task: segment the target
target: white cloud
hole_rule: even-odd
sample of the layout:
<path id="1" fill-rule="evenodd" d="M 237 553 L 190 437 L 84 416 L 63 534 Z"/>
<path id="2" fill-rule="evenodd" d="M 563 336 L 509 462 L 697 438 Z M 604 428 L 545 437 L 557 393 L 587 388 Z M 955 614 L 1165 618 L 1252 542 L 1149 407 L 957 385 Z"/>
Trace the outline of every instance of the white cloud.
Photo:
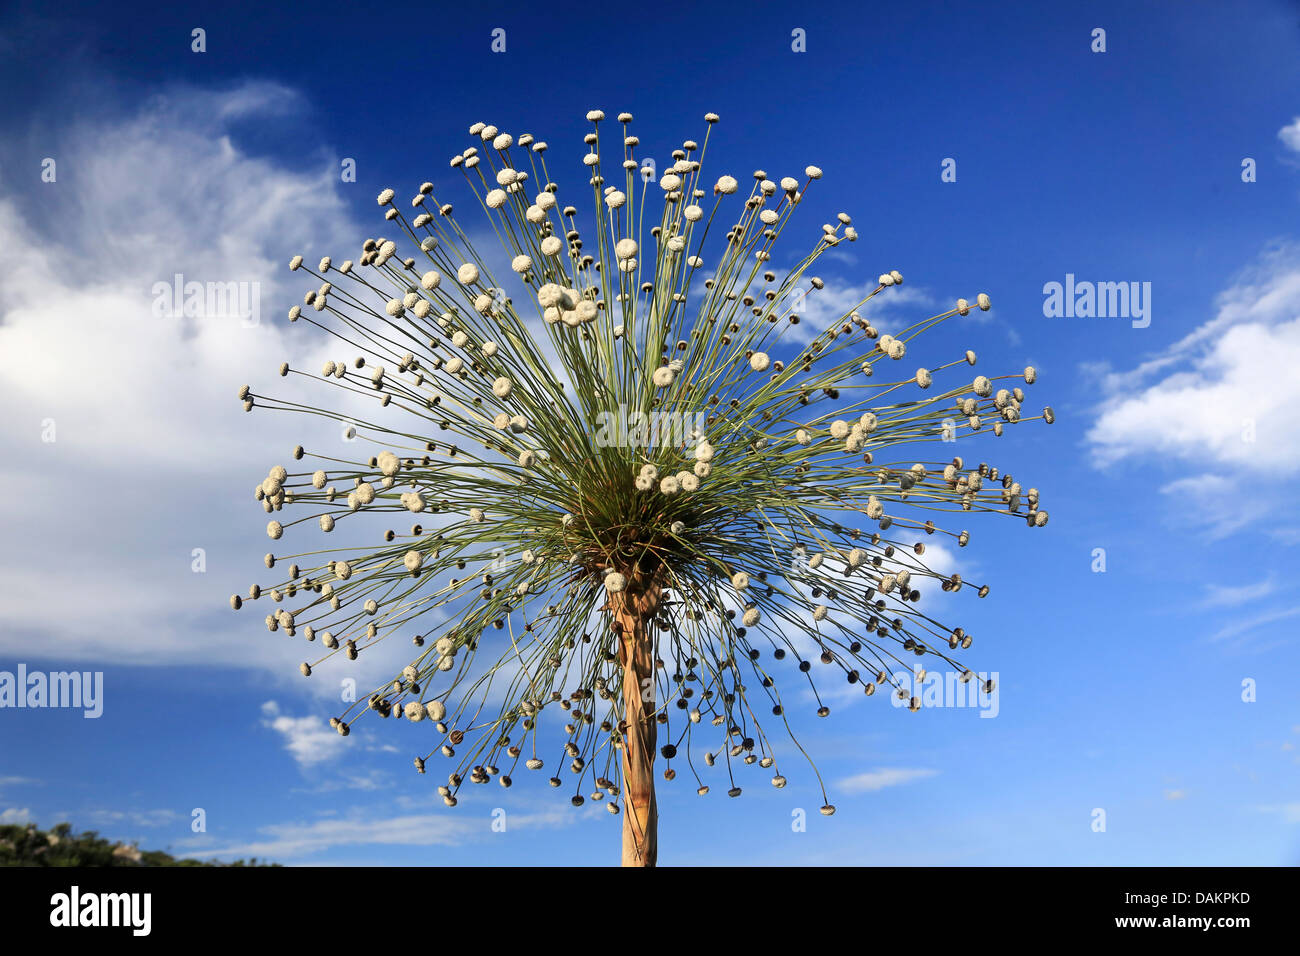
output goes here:
<path id="1" fill-rule="evenodd" d="M 26 210 L 29 197 L 0 186 L 0 322 L 0 390 L 6 398 L 0 441 L 7 451 L 0 474 L 20 492 L 0 499 L 0 517 L 10 541 L 23 543 L 0 554 L 0 573 L 8 583 L 0 599 L 0 653 L 78 660 L 290 667 L 284 647 L 253 639 L 260 615 L 235 615 L 223 606 L 230 593 L 246 590 L 256 571 L 257 537 L 265 521 L 251 488 L 294 442 L 337 441 L 333 426 L 296 423 L 296 433 L 285 432 L 283 415 L 243 413 L 234 393 L 243 382 L 270 384 L 280 361 L 318 368 L 326 343 L 279 318 L 303 291 L 285 267 L 290 254 L 348 253 L 364 233 L 346 212 L 335 161 L 323 155 L 306 170 L 290 169 L 240 151 L 222 123 L 268 119 L 296 104 L 295 94 L 275 84 L 251 83 L 222 92 L 171 90 L 125 120 L 82 120 L 67 126 L 49 149 L 59 158 L 57 183 L 45 184 L 42 208 Z M 189 281 L 246 283 L 260 292 L 260 323 L 252 328 L 231 317 L 156 317 L 154 287 L 180 273 Z M 194 548 L 206 551 L 207 572 L 191 571 Z M 56 441 L 41 440 L 50 422 Z"/>
<path id="2" fill-rule="evenodd" d="M 262 705 L 263 726 L 280 734 L 288 751 L 302 769 L 334 759 L 341 754 L 344 739 L 322 718 L 316 715 L 293 717 L 282 712 L 277 702 L 269 700 Z"/>
<path id="3" fill-rule="evenodd" d="M 153 809 L 155 810 L 137 811 L 95 810 L 86 815 L 89 821 L 99 826 L 116 825 L 127 823 L 135 826 L 150 827 L 168 826 L 182 817 L 176 810 L 165 808 Z"/>
<path id="4" fill-rule="evenodd" d="M 1209 594 L 1201 603 L 1201 607 L 1232 607 L 1251 602 L 1272 594 L 1276 589 L 1276 583 L 1271 576 L 1266 580 L 1235 586 L 1208 585 Z"/>
<path id="5" fill-rule="evenodd" d="M 1291 802 L 1293 803 L 1263 806 L 1256 808 L 1261 812 L 1278 815 L 1287 823 L 1292 824 L 1300 823 L 1300 802 Z"/>
<path id="6" fill-rule="evenodd" d="M 1300 152 L 1300 115 L 1293 119 L 1291 123 L 1281 128 L 1278 133 L 1278 137 L 1288 149 L 1296 152 Z"/>
<path id="7" fill-rule="evenodd" d="M 1195 463 L 1199 472 L 1170 481 L 1160 489 L 1168 496 L 1186 499 L 1186 510 L 1218 537 L 1236 530 L 1269 511 L 1269 494 L 1282 492 L 1280 479 L 1300 473 L 1300 444 L 1293 439 L 1300 427 L 1300 377 L 1293 373 L 1300 364 L 1300 245 L 1278 245 L 1265 252 L 1254 266 L 1240 273 L 1218 297 L 1214 315 L 1169 347 L 1123 372 L 1095 365 L 1085 369 L 1100 379 L 1101 393 L 1109 395 L 1087 436 L 1099 465 L 1107 466 L 1126 459 L 1161 459 L 1171 467 L 1180 461 Z"/>
<path id="8" fill-rule="evenodd" d="M 328 819 L 302 823 L 287 823 L 258 828 L 264 839 L 203 851 L 202 856 L 237 857 L 256 857 L 281 861 L 294 859 L 323 851 L 363 845 L 426 846 L 454 846 L 492 835 L 493 816 L 472 817 L 459 813 L 437 814 L 415 814 L 374 820 L 368 811 L 342 819 Z M 551 828 L 569 825 L 585 817 L 595 817 L 596 805 L 589 805 L 585 812 L 566 807 L 531 813 L 511 812 L 505 818 L 509 830 Z M 602 812 L 598 818 L 609 816 Z"/>
<path id="9" fill-rule="evenodd" d="M 1259 627 L 1281 620 L 1285 620 L 1300 615 L 1300 607 L 1290 607 L 1271 610 L 1248 618 L 1240 619 L 1222 628 L 1212 635 L 1210 641 L 1217 642 L 1232 637 L 1237 637 L 1254 630 Z"/>
<path id="10" fill-rule="evenodd" d="M 23 824 L 29 822 L 33 819 L 29 808 L 8 808 L 0 812 L 0 824 Z"/>
<path id="11" fill-rule="evenodd" d="M 1164 799 L 1167 801 L 1179 801 L 1185 799 L 1187 796 L 1187 791 L 1182 789 L 1166 789 L 1164 792 Z"/>
<path id="12" fill-rule="evenodd" d="M 937 775 L 938 771 L 930 769 L 908 768 L 880 768 L 843 779 L 839 783 L 839 788 L 849 793 L 875 792 L 886 788 Z"/>

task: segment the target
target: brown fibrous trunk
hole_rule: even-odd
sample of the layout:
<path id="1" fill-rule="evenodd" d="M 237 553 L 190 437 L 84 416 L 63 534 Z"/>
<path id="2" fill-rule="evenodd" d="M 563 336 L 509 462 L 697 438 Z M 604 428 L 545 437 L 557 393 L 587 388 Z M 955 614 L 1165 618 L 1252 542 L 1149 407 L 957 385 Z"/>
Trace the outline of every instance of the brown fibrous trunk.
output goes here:
<path id="1" fill-rule="evenodd" d="M 657 809 L 653 773 L 656 747 L 655 658 L 651 621 L 658 607 L 663 588 L 657 583 L 634 571 L 625 575 L 627 582 L 626 590 L 610 596 L 613 629 L 621 644 L 620 659 L 623 670 L 624 721 L 620 728 L 622 733 L 622 772 L 624 815 L 622 837 L 622 866 L 655 867 L 657 859 Z"/>

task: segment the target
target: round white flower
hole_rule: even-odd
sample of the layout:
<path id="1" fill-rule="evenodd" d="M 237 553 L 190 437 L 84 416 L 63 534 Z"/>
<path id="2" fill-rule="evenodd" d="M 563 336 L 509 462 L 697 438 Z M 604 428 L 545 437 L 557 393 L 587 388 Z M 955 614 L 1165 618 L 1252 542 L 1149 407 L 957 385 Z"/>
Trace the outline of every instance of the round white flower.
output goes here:
<path id="1" fill-rule="evenodd" d="M 413 572 L 421 567 L 423 558 L 420 552 L 416 550 L 410 550 L 404 555 L 403 563 L 408 570 Z"/>
<path id="2" fill-rule="evenodd" d="M 750 579 L 747 573 L 743 572 L 738 572 L 732 575 L 731 582 L 732 586 L 735 590 L 739 591 L 747 589 L 750 583 Z"/>
<path id="3" fill-rule="evenodd" d="M 767 353 L 761 352 L 755 352 L 750 358 L 750 365 L 753 370 L 760 372 L 764 371 L 770 367 L 771 361 Z"/>
<path id="4" fill-rule="evenodd" d="M 499 398 L 505 398 L 509 396 L 512 390 L 512 383 L 507 377 L 499 377 L 493 382 L 492 389 L 494 395 Z"/>
<path id="5" fill-rule="evenodd" d="M 532 266 L 532 259 L 527 255 L 522 254 L 513 258 L 511 264 L 512 271 L 522 274 L 528 271 Z"/>
<path id="6" fill-rule="evenodd" d="M 747 627 L 751 627 L 756 625 L 760 619 L 760 611 L 756 608 L 750 608 L 745 611 L 742 617 L 743 624 Z"/>
<path id="7" fill-rule="evenodd" d="M 675 373 L 671 367 L 664 366 L 655 370 L 652 377 L 653 384 L 658 388 L 667 388 L 671 386 L 675 378 Z"/>
<path id="8" fill-rule="evenodd" d="M 606 589 L 611 593 L 618 593 L 624 591 L 626 587 L 626 579 L 624 575 L 614 571 L 605 577 L 604 582 Z"/>
<path id="9" fill-rule="evenodd" d="M 479 271 L 476 265 L 472 263 L 467 263 L 460 266 L 457 272 L 458 281 L 463 285 L 471 285 L 477 282 L 479 278 Z"/>
<path id="10" fill-rule="evenodd" d="M 618 259 L 623 260 L 630 259 L 638 254 L 639 246 L 635 239 L 625 238 L 618 241 L 615 247 L 615 254 Z"/>

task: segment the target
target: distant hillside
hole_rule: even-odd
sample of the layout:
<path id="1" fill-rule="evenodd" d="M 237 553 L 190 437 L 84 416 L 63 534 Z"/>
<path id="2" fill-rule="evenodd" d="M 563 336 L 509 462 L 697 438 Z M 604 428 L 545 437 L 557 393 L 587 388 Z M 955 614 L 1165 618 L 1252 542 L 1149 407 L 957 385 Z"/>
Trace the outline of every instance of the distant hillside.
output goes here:
<path id="1" fill-rule="evenodd" d="M 0 866 L 81 867 L 241 866 L 279 866 L 279 864 L 259 862 L 256 858 L 229 863 L 176 858 L 163 851 L 140 850 L 133 844 L 115 843 L 102 838 L 94 831 L 74 833 L 69 823 L 60 823 L 47 832 L 39 830 L 33 825 L 0 825 Z"/>

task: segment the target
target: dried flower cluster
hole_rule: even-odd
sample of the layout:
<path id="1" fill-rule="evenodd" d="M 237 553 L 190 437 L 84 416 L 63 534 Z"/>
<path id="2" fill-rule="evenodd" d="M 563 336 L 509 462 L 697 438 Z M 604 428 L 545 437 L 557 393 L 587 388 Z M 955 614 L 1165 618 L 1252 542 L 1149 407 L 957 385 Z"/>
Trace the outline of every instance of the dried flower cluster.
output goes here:
<path id="1" fill-rule="evenodd" d="M 360 716 L 404 717 L 433 727 L 416 769 L 444 761 L 443 801 L 454 807 L 464 783 L 511 785 L 522 764 L 584 800 L 628 805 L 635 852 L 653 863 L 653 789 L 644 785 L 657 751 L 668 779 L 685 770 L 703 795 L 721 779 L 729 795 L 739 795 L 740 768 L 757 764 L 774 786 L 784 786 L 768 727 L 789 731 L 785 708 L 821 678 L 898 693 L 912 657 L 935 657 L 971 676 L 949 653 L 971 646 L 971 635 L 933 620 L 917 606 L 922 586 L 989 592 L 927 565 L 923 538 L 934 534 L 966 546 L 967 531 L 939 528 L 930 516 L 992 511 L 1044 526 L 1038 492 L 983 462 L 894 459 L 906 444 L 954 439 L 1054 414 L 1024 415 L 1024 390 L 1036 373 L 970 378 L 973 351 L 931 368 L 903 364 L 918 335 L 944 319 L 991 307 L 986 295 L 888 335 L 868 318 L 874 300 L 904 279 L 888 271 L 859 305 L 810 332 L 798 311 L 812 312 L 824 283 L 810 271 L 824 252 L 858 237 L 847 214 L 821 228 L 813 249 L 786 273 L 771 268 L 772 251 L 820 169 L 776 180 L 757 170 L 747 191 L 729 174 L 709 183 L 701 170 L 708 142 L 685 141 L 661 176 L 645 175 L 627 113 L 613 127 L 593 110 L 586 159 L 595 215 L 586 234 L 546 169 L 546 143 L 474 123 L 475 144 L 450 160 L 479 207 L 466 229 L 426 181 L 403 210 L 391 188 L 378 195 L 388 235 L 365 240 L 357 260 L 289 263 L 314 283 L 288 319 L 317 326 L 358 354 L 325 363 L 319 375 L 281 365 L 280 371 L 374 400 L 374 422 L 240 388 L 245 408 L 283 409 L 351 421 L 361 458 L 294 448 L 295 470 L 277 464 L 255 488 L 272 539 L 298 538 L 302 555 L 266 555 L 282 579 L 247 596 L 274 604 L 265 624 L 320 649 L 300 665 L 307 676 L 335 655 L 355 659 L 392 634 L 415 643 L 413 661 L 332 723 L 344 735 Z M 488 258 L 474 248 L 485 218 L 505 254 Z M 354 536 L 326 559 L 319 534 Z M 597 427 L 615 412 L 630 428 Z M 644 428 L 647 421 L 687 423 L 684 428 Z M 383 535 L 360 515 L 383 515 Z M 302 516 L 280 520 L 285 504 Z"/>

